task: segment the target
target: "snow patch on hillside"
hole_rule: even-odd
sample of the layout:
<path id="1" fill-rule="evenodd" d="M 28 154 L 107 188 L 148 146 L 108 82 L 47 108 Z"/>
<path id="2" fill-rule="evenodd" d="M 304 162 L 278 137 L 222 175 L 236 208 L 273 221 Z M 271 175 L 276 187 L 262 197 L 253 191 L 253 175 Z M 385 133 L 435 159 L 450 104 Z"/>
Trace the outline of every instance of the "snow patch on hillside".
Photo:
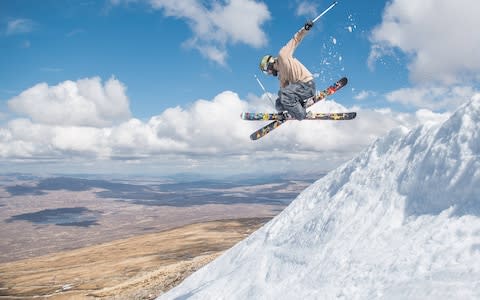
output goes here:
<path id="1" fill-rule="evenodd" d="M 476 97 L 441 124 L 430 122 L 413 130 L 398 128 L 373 144 L 358 156 L 319 180 L 304 191 L 279 215 L 255 233 L 188 278 L 180 285 L 159 299 L 364 299 L 380 298 L 391 299 L 469 299 L 480 298 L 480 121 L 480 96 Z"/>

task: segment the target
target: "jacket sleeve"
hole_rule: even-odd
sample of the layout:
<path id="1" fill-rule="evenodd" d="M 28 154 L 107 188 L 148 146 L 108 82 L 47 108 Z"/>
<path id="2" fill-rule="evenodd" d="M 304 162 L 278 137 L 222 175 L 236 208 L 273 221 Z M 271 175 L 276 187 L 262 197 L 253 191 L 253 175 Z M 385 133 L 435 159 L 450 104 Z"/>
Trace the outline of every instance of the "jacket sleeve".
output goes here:
<path id="1" fill-rule="evenodd" d="M 296 32 L 295 34 L 291 40 L 280 50 L 279 55 L 284 57 L 287 56 L 293 56 L 293 54 L 296 48 L 300 43 L 308 31 L 303 28 Z"/>
<path id="2" fill-rule="evenodd" d="M 280 79 L 280 86 L 281 88 L 285 88 L 289 83 L 289 82 L 281 78 Z"/>

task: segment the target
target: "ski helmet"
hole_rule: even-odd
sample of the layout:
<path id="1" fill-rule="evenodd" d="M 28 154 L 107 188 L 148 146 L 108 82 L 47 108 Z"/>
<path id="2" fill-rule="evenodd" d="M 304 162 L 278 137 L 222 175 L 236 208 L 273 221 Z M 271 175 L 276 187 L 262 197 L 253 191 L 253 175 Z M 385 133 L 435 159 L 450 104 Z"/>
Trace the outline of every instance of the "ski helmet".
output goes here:
<path id="1" fill-rule="evenodd" d="M 271 55 L 265 55 L 261 60 L 259 65 L 260 69 L 260 70 L 266 74 L 268 74 L 269 68 L 271 71 L 274 61 L 275 63 L 275 58 Z"/>

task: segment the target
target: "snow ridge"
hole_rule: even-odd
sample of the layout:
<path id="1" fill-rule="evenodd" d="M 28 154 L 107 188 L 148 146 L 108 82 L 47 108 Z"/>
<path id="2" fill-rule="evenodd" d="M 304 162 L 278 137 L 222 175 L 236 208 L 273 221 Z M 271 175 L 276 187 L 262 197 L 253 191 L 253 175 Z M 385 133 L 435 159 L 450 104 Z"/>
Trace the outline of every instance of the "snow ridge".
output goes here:
<path id="1" fill-rule="evenodd" d="M 480 299 L 480 124 L 480 97 L 474 97 L 470 102 L 462 106 L 443 124 L 425 124 L 411 131 L 404 128 L 395 129 L 386 136 L 378 140 L 358 156 L 319 180 L 304 191 L 279 215 L 255 233 L 188 278 L 180 285 L 158 299 L 366 299 L 440 299 Z"/>

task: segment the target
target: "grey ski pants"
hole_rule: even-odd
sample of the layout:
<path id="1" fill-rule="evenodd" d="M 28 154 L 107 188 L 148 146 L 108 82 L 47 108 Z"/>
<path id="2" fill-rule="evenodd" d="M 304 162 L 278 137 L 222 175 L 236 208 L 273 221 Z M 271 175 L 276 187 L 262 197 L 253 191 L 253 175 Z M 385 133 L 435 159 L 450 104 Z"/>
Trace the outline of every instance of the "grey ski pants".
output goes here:
<path id="1" fill-rule="evenodd" d="M 306 110 L 302 104 L 303 100 L 314 96 L 316 92 L 315 82 L 312 80 L 308 82 L 300 82 L 292 83 L 283 88 L 280 89 L 278 93 L 278 97 L 275 104 L 276 109 L 280 112 L 287 111 L 293 117 L 298 120 L 303 120 L 306 116 Z"/>

